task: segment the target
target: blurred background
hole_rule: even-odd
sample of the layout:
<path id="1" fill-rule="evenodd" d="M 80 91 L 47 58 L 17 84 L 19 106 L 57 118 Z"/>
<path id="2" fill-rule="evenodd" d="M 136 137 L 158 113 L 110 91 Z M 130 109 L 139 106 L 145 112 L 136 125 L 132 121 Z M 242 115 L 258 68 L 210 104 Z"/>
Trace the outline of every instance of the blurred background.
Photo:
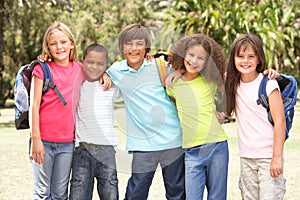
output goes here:
<path id="1" fill-rule="evenodd" d="M 78 50 L 78 60 L 81 60 L 83 50 L 90 44 L 95 42 L 104 44 L 109 50 L 111 63 L 122 58 L 117 45 L 119 32 L 127 25 L 133 23 L 140 23 L 148 28 L 151 33 L 152 41 L 152 54 L 161 51 L 168 51 L 173 42 L 184 35 L 196 33 L 204 33 L 215 39 L 223 48 L 227 56 L 231 44 L 238 34 L 249 32 L 257 35 L 264 43 L 268 61 L 268 66 L 276 69 L 282 73 L 292 74 L 300 83 L 300 1 L 288 0 L 212 0 L 208 1 L 198 0 L 143 0 L 87 0 L 83 1 L 77 0 L 0 0 L 0 106 L 5 106 L 7 101 L 13 98 L 13 88 L 17 71 L 19 67 L 30 62 L 41 53 L 43 36 L 48 26 L 57 21 L 61 21 L 70 27 L 74 35 Z"/>

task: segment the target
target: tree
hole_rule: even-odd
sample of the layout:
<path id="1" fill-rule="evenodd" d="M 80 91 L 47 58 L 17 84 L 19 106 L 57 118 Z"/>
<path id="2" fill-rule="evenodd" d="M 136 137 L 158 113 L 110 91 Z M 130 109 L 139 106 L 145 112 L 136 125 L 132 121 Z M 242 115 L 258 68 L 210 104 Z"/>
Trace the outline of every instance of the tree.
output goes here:
<path id="1" fill-rule="evenodd" d="M 148 21 L 151 21 L 151 7 L 147 7 L 145 2 L 141 0 L 114 1 L 104 0 L 92 0 L 82 1 L 76 0 L 72 1 L 66 0 L 53 0 L 49 1 L 31 0 L 6 1 L 0 0 L 1 9 L 0 12 L 1 22 L 0 35 L 1 49 L 0 60 L 0 105 L 4 105 L 7 99 L 13 97 L 13 87 L 17 70 L 23 65 L 36 58 L 42 52 L 42 42 L 44 33 L 51 24 L 56 21 L 60 21 L 69 26 L 74 35 L 77 45 L 79 61 L 82 56 L 83 49 L 90 43 L 103 43 L 109 48 L 111 62 L 121 58 L 117 43 L 118 32 L 126 25 L 132 23 L 139 23 L 146 25 Z"/>
<path id="2" fill-rule="evenodd" d="M 271 0 L 258 0 L 254 1 L 248 0 L 222 0 L 212 1 L 190 0 L 176 0 L 167 12 L 170 20 L 167 24 L 167 30 L 170 28 L 183 34 L 202 33 L 209 35 L 222 45 L 225 52 L 228 53 L 231 44 L 238 34 L 247 33 L 252 33 L 258 35 L 264 43 L 269 66 L 276 68 L 282 72 L 287 72 L 297 64 L 297 55 L 299 58 L 299 44 L 300 36 L 299 31 L 300 23 L 299 2 L 287 0 L 283 1 Z"/>

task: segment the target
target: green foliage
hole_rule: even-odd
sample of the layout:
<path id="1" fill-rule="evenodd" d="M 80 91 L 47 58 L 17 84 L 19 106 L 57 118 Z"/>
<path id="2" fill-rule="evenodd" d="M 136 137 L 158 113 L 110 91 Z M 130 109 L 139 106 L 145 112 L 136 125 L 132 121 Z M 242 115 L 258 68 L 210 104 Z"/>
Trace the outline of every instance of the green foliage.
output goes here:
<path id="1" fill-rule="evenodd" d="M 83 49 L 92 43 L 103 43 L 109 49 L 111 62 L 121 58 L 117 43 L 118 41 L 118 35 L 122 28 L 127 25 L 133 23 L 140 23 L 146 25 L 150 19 L 151 7 L 146 8 L 144 0 L 130 0 L 126 1 L 114 0 L 88 0 L 83 2 L 78 0 L 70 1 L 55 0 L 51 1 L 27 0 L 19 0 L 17 1 L 0 1 L 1 8 L 0 12 L 1 24 L 0 35 L 1 40 L 0 69 L 0 104 L 4 105 L 5 102 L 8 98 L 13 97 L 13 88 L 16 73 L 19 67 L 29 62 L 37 57 L 42 52 L 42 42 L 44 33 L 49 26 L 56 21 L 60 21 L 69 26 L 74 35 L 78 51 L 78 60 L 81 60 Z"/>
<path id="2" fill-rule="evenodd" d="M 267 59 L 269 66 L 283 72 L 288 68 L 295 68 L 299 70 L 299 62 L 297 68 L 297 56 L 299 56 L 300 22 L 299 3 L 292 1 L 284 0 L 286 1 L 268 0 L 262 1 L 236 0 L 202 1 L 200 0 L 176 0 L 167 12 L 171 21 L 166 23 L 168 29 L 173 29 L 183 34 L 202 33 L 206 34 L 214 38 L 217 42 L 223 46 L 225 52 L 228 54 L 231 44 L 238 34 L 247 33 L 253 33 L 260 37 L 265 45 Z"/>
<path id="3" fill-rule="evenodd" d="M 118 45 L 118 35 L 123 27 L 132 23 L 141 23 L 151 29 L 152 45 L 152 54 L 161 51 L 168 51 L 174 42 L 180 37 L 194 33 L 204 33 L 214 38 L 223 48 L 227 55 L 231 44 L 238 34 L 247 32 L 257 34 L 264 43 L 269 66 L 275 68 L 281 72 L 293 73 L 300 83 L 299 73 L 300 67 L 300 2 L 292 0 L 214 0 L 210 1 L 192 0 L 103 0 L 88 0 L 84 1 L 74 0 L 53 0 L 49 1 L 31 0 L 19 0 L 15 1 L 0 1 L 0 77 L 0 104 L 4 104 L 7 99 L 13 96 L 12 89 L 15 79 L 15 75 L 20 66 L 29 62 L 37 57 L 41 52 L 43 35 L 49 25 L 56 21 L 64 22 L 72 29 L 76 42 L 80 62 L 84 48 L 91 43 L 103 43 L 109 50 L 110 63 L 122 58 Z"/>

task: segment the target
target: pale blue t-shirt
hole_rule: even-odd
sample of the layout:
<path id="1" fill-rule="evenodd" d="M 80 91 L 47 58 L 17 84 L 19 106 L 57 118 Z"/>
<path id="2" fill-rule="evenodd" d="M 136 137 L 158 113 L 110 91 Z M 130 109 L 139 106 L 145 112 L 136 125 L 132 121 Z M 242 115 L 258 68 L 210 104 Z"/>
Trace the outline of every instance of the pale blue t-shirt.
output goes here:
<path id="1" fill-rule="evenodd" d="M 124 99 L 126 110 L 126 126 L 127 138 L 126 149 L 129 151 L 153 151 L 169 149 L 179 147 L 182 145 L 182 138 L 181 129 L 175 105 L 170 99 L 160 81 L 159 74 L 155 61 L 145 61 L 139 69 L 138 71 L 128 66 L 126 60 L 114 63 L 107 71 L 107 73 L 110 77 L 115 85 L 119 88 Z"/>

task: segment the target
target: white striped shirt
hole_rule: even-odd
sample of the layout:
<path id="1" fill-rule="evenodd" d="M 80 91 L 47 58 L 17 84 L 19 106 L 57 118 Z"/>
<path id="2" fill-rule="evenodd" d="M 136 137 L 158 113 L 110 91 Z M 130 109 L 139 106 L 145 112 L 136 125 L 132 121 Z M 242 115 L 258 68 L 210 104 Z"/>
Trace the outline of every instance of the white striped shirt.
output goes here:
<path id="1" fill-rule="evenodd" d="M 114 87 L 106 91 L 103 90 L 103 86 L 98 81 L 92 82 L 85 81 L 81 86 L 80 95 L 80 99 L 77 107 L 76 118 L 75 141 L 75 146 L 79 146 L 79 142 L 84 142 L 92 144 L 101 145 L 111 145 L 115 146 L 118 145 L 118 141 L 116 133 L 114 127 L 114 101 L 119 95 L 119 90 Z"/>

